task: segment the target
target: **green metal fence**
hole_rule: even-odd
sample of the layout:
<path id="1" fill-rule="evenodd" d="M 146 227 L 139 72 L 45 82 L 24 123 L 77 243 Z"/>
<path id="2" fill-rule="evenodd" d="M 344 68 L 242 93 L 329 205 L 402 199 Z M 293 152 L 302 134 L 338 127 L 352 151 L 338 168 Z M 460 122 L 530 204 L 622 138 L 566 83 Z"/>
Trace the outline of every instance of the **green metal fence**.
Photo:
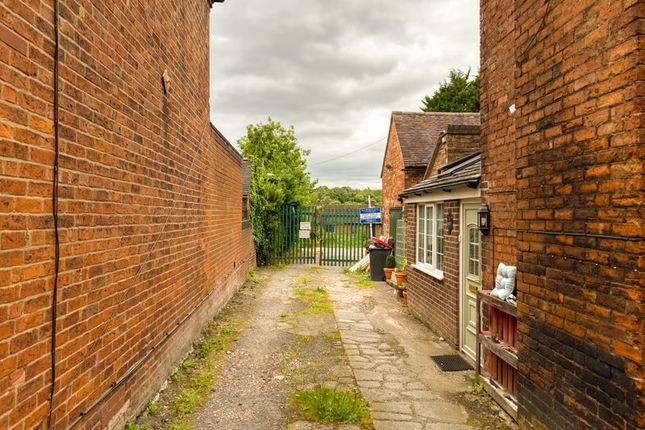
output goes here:
<path id="1" fill-rule="evenodd" d="M 365 254 L 365 248 L 366 242 L 369 237 L 369 226 L 360 224 L 359 208 L 324 208 L 321 210 L 320 223 L 321 228 L 320 245 L 320 264 L 334 266 L 348 266 L 353 264 L 362 258 Z"/>
<path id="2" fill-rule="evenodd" d="M 290 206 L 279 209 L 278 224 L 274 230 L 272 240 L 273 248 L 270 258 L 270 264 L 315 264 L 335 266 L 349 266 L 362 258 L 365 254 L 365 245 L 369 235 L 369 226 L 360 224 L 359 208 L 303 208 Z"/>
<path id="3" fill-rule="evenodd" d="M 317 252 L 317 235 L 316 235 L 318 219 L 316 208 L 304 208 L 292 206 L 281 207 L 278 216 L 278 223 L 273 233 L 273 247 L 270 259 L 271 264 L 281 263 L 286 264 L 315 264 L 317 260 L 316 256 Z"/>

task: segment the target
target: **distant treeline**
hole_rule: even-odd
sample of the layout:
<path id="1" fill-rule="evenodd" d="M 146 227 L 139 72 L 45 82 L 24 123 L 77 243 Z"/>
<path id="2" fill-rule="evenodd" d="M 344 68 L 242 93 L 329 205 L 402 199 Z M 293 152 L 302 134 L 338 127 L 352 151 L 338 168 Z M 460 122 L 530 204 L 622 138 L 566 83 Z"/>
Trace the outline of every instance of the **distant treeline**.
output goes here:
<path id="1" fill-rule="evenodd" d="M 343 187 L 334 187 L 320 186 L 313 189 L 312 203 L 317 206 L 328 205 L 362 205 L 367 206 L 368 202 L 368 196 L 371 196 L 373 206 L 380 206 L 382 199 L 382 191 L 368 188 L 362 189 L 356 189 L 345 186 Z"/>

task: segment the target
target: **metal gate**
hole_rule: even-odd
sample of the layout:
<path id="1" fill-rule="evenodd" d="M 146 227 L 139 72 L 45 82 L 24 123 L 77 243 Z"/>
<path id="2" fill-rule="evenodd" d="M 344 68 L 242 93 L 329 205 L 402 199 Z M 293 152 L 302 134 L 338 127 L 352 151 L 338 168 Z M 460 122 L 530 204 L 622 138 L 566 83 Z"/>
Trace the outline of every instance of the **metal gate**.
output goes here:
<path id="1" fill-rule="evenodd" d="M 349 266 L 362 258 L 365 254 L 365 245 L 369 235 L 369 226 L 360 224 L 359 207 L 339 207 L 303 208 L 291 206 L 280 208 L 278 215 L 278 222 L 273 231 L 272 248 L 270 259 L 270 264 L 316 264 L 334 266 Z"/>
<path id="2" fill-rule="evenodd" d="M 316 208 L 304 208 L 293 206 L 287 206 L 279 209 L 278 218 L 278 222 L 273 231 L 272 244 L 270 259 L 271 264 L 281 263 L 284 264 L 316 264 L 317 260 L 317 233 L 318 217 Z"/>
<path id="3" fill-rule="evenodd" d="M 351 266 L 365 255 L 365 246 L 366 242 L 369 238 L 369 226 L 360 224 L 359 207 L 354 208 L 325 208 L 321 209 L 320 224 L 321 228 L 319 246 L 320 244 L 320 264 L 334 266 Z"/>

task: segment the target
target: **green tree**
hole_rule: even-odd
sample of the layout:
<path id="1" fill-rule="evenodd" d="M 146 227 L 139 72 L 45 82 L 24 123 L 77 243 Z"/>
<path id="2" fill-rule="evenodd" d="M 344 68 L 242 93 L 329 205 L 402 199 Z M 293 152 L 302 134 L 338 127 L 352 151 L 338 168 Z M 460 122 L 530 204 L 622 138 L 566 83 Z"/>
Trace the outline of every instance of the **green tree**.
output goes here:
<path id="1" fill-rule="evenodd" d="M 367 206 L 368 202 L 368 196 L 371 196 L 372 206 L 377 206 L 381 203 L 382 194 L 381 190 L 371 190 L 370 188 L 362 189 L 354 189 L 346 186 L 342 187 L 333 187 L 321 186 L 314 189 L 312 202 L 317 206 L 332 205 L 362 205 Z"/>
<path id="2" fill-rule="evenodd" d="M 479 112 L 480 108 L 479 83 L 479 74 L 470 80 L 470 69 L 466 72 L 454 69 L 450 71 L 448 80 L 441 83 L 439 89 L 431 96 L 427 96 L 422 100 L 423 104 L 421 110 L 427 112 Z"/>
<path id="3" fill-rule="evenodd" d="M 269 118 L 267 123 L 262 123 L 247 126 L 247 134 L 238 141 L 243 156 L 251 161 L 252 169 L 252 176 L 250 194 L 250 217 L 253 229 L 258 264 L 267 264 L 271 249 L 271 233 L 277 224 L 279 207 L 286 205 L 310 205 L 311 194 L 315 183 L 306 170 L 306 156 L 310 153 L 298 145 L 294 127 L 287 128 Z"/>

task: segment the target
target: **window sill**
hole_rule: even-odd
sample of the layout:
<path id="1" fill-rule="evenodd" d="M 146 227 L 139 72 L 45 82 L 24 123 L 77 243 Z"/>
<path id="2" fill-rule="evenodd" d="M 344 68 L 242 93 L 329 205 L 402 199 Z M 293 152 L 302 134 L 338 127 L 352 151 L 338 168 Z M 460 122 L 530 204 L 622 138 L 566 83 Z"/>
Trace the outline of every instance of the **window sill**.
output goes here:
<path id="1" fill-rule="evenodd" d="M 444 275 L 443 271 L 440 271 L 418 263 L 412 265 L 413 268 L 431 276 L 438 280 L 442 280 L 444 279 Z"/>

